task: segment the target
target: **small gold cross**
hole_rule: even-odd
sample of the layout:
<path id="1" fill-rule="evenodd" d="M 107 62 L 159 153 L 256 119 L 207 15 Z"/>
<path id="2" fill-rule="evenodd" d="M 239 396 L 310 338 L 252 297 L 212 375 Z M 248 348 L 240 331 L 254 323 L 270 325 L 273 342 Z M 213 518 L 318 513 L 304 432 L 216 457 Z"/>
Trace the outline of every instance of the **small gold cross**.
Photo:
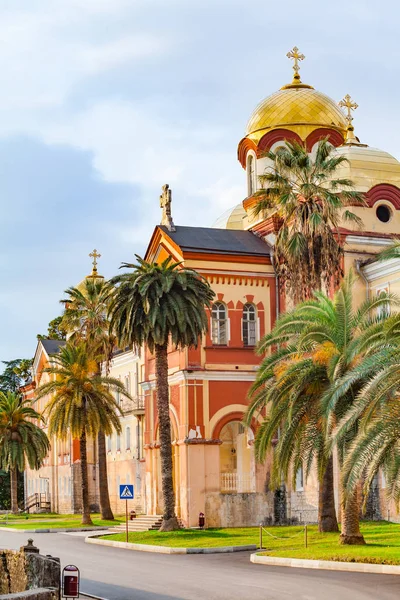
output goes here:
<path id="1" fill-rule="evenodd" d="M 93 269 L 96 270 L 97 270 L 97 259 L 101 257 L 101 254 L 98 253 L 96 249 L 94 249 L 89 255 L 89 257 L 93 258 Z"/>
<path id="2" fill-rule="evenodd" d="M 358 108 L 358 104 L 352 101 L 351 97 L 348 93 L 338 104 L 341 108 L 347 109 L 347 113 L 346 118 L 347 121 L 349 126 L 350 126 L 353 119 L 352 114 L 352 110 L 354 110 Z"/>
<path id="3" fill-rule="evenodd" d="M 295 46 L 292 50 L 287 53 L 287 57 L 294 60 L 293 69 L 295 73 L 295 78 L 299 80 L 299 61 L 305 60 L 305 56 L 303 54 L 299 53 L 299 49 Z"/>

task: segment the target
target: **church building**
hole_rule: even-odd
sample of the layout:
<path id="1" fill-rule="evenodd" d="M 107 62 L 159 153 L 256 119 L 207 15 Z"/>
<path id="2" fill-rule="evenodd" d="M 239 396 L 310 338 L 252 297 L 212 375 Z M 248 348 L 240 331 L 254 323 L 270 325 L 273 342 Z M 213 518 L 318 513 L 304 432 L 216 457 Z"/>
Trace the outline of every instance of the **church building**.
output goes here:
<path id="1" fill-rule="evenodd" d="M 285 519 L 317 521 L 318 483 L 316 476 L 304 481 L 302 470 L 297 473 L 295 489 L 287 489 L 283 503 L 278 492 L 269 488 L 269 463 L 261 465 L 255 463 L 253 445 L 256 422 L 248 429 L 241 424 L 248 402 L 248 393 L 261 358 L 255 354 L 255 346 L 262 336 L 271 329 L 277 316 L 285 307 L 285 298 L 279 287 L 271 259 L 279 223 L 274 217 L 254 216 L 255 194 L 261 187 L 259 178 L 272 163 L 264 154 L 291 141 L 302 143 L 312 155 L 322 137 L 327 139 L 347 161 L 342 164 L 338 177 L 352 180 L 356 190 L 364 194 L 366 206 L 351 207 L 364 224 L 362 230 L 341 226 L 340 234 L 344 249 L 344 272 L 352 268 L 359 274 L 355 298 L 361 303 L 366 297 L 385 291 L 398 291 L 400 278 L 399 260 L 386 265 L 374 262 L 375 254 L 389 244 L 394 235 L 400 233 L 400 162 L 385 151 L 371 147 L 355 135 L 352 112 L 358 107 L 347 93 L 339 103 L 300 80 L 299 63 L 304 57 L 296 47 L 287 56 L 294 61 L 294 79 L 260 102 L 248 120 L 245 135 L 238 143 L 238 158 L 247 186 L 242 202 L 221 216 L 211 228 L 174 225 L 171 212 L 171 191 L 165 185 L 161 199 L 163 214 L 161 224 L 155 228 L 146 253 L 147 261 L 162 261 L 168 256 L 201 273 L 210 283 L 217 296 L 210 312 L 209 333 L 197 350 L 169 351 L 170 406 L 172 423 L 175 491 L 178 516 L 186 526 L 196 526 L 200 512 L 205 512 L 207 526 L 239 526 L 254 525 L 266 519 L 281 520 L 283 509 Z M 145 380 L 142 384 L 146 400 L 145 435 L 147 512 L 151 514 L 160 513 L 162 504 L 155 388 L 154 359 L 147 351 L 145 361 Z M 387 515 L 382 493 L 375 512 Z M 385 485 L 383 481 L 376 483 L 378 491 Z"/>
<path id="2" fill-rule="evenodd" d="M 400 292 L 400 259 L 377 264 L 375 257 L 400 231 L 400 162 L 384 150 L 371 147 L 356 136 L 352 114 L 357 105 L 348 94 L 339 103 L 300 79 L 299 62 L 305 58 L 296 47 L 287 56 L 293 60 L 294 79 L 260 102 L 251 114 L 243 137 L 238 144 L 238 167 L 243 169 L 244 188 L 242 201 L 217 219 L 213 227 L 195 227 L 173 222 L 172 195 L 168 185 L 163 187 L 160 203 L 162 210 L 161 224 L 155 227 L 145 255 L 146 260 L 160 262 L 168 257 L 198 271 L 208 280 L 216 295 L 209 317 L 209 331 L 196 349 L 169 350 L 169 381 L 173 452 L 173 472 L 177 514 L 184 526 L 197 526 L 199 513 L 204 513 L 207 527 L 250 526 L 264 521 L 295 520 L 317 521 L 318 483 L 316 475 L 305 481 L 301 468 L 297 474 L 295 486 L 282 491 L 271 489 L 269 482 L 270 463 L 257 464 L 254 455 L 254 434 L 259 424 L 255 420 L 249 428 L 243 426 L 243 417 L 248 404 L 248 394 L 261 359 L 255 352 L 258 341 L 270 330 L 286 303 L 273 266 L 273 253 L 279 222 L 273 217 L 254 216 L 255 194 L 260 188 L 260 177 L 271 164 L 264 154 L 294 140 L 302 144 L 313 155 L 321 139 L 326 138 L 347 161 L 342 164 L 338 176 L 352 181 L 356 190 L 364 195 L 367 205 L 351 207 L 364 223 L 363 229 L 353 229 L 347 224 L 339 228 L 344 250 L 343 271 L 355 270 L 358 274 L 356 297 L 359 302 L 383 291 Z M 154 358 L 147 349 L 142 349 L 140 356 L 128 351 L 114 357 L 111 373 L 123 378 L 136 400 L 136 405 L 126 408 L 123 438 L 114 436 L 107 441 L 109 452 L 109 481 L 114 510 L 118 510 L 116 492 L 118 483 L 135 482 L 140 492 L 140 509 L 150 516 L 162 513 L 161 471 L 156 403 Z M 50 494 L 57 496 L 60 489 L 72 493 L 63 466 L 77 463 L 79 450 L 72 440 L 68 447 L 56 449 L 39 473 L 28 472 L 28 493 L 42 489 L 38 479 L 53 470 Z M 50 360 L 51 350 L 45 341 L 40 343 L 35 359 L 35 379 L 39 382 L 42 363 Z M 375 516 L 388 514 L 382 492 L 385 484 L 382 478 L 377 478 Z M 62 511 L 64 504 L 52 497 L 51 506 Z M 93 448 L 93 478 L 96 479 L 95 452 Z M 68 502 L 64 507 L 70 511 L 76 506 Z M 97 499 L 93 486 L 93 503 Z"/>

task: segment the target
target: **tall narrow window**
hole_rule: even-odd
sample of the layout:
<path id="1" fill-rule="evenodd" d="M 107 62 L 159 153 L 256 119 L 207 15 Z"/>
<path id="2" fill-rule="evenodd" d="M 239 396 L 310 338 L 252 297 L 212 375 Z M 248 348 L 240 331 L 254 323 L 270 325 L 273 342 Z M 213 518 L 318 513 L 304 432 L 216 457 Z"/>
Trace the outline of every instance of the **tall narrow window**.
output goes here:
<path id="1" fill-rule="evenodd" d="M 131 446 L 131 430 L 129 426 L 127 426 L 126 429 L 126 450 L 130 450 Z"/>
<path id="2" fill-rule="evenodd" d="M 255 179 L 255 163 L 253 155 L 250 154 L 247 159 L 247 165 L 248 187 L 248 196 L 252 196 L 254 194 L 256 190 Z"/>
<path id="3" fill-rule="evenodd" d="M 212 343 L 218 345 L 226 345 L 228 336 L 227 335 L 227 313 L 226 306 L 221 302 L 215 302 L 212 307 Z"/>
<path id="4" fill-rule="evenodd" d="M 121 448 L 121 437 L 118 433 L 116 440 L 116 451 L 119 452 L 120 452 Z"/>
<path id="5" fill-rule="evenodd" d="M 125 378 L 125 387 L 126 391 L 130 394 L 130 375 L 127 375 Z"/>
<path id="6" fill-rule="evenodd" d="M 107 450 L 110 454 L 112 450 L 112 440 L 111 436 L 112 435 L 108 436 L 107 441 Z"/>
<path id="7" fill-rule="evenodd" d="M 296 491 L 303 491 L 304 489 L 304 475 L 303 468 L 302 466 L 297 470 L 296 477 L 296 485 L 295 487 Z"/>
<path id="8" fill-rule="evenodd" d="M 245 346 L 255 346 L 257 339 L 256 327 L 257 323 L 256 316 L 256 309 L 254 305 L 250 303 L 244 305 L 243 309 L 242 328 L 243 342 Z"/>

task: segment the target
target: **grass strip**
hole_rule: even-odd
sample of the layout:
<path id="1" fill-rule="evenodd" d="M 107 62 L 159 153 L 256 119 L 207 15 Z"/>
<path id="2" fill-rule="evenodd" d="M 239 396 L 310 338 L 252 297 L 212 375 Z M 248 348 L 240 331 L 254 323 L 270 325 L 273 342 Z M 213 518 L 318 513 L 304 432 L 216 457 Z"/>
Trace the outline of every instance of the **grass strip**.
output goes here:
<path id="1" fill-rule="evenodd" d="M 269 532 L 282 539 L 275 539 L 265 534 L 263 535 L 264 555 L 291 558 L 299 558 L 397 565 L 400 565 L 400 524 L 381 522 L 362 522 L 361 529 L 367 543 L 366 546 L 344 546 L 339 544 L 339 535 L 334 533 L 322 534 L 318 533 L 317 525 L 308 526 L 308 548 L 304 548 L 304 538 L 301 534 L 302 527 L 297 526 L 283 527 L 265 527 Z M 255 544 L 259 545 L 259 528 L 228 528 L 224 529 L 188 530 L 162 533 L 157 531 L 139 532 L 129 532 L 129 542 L 133 543 L 177 547 L 201 547 L 206 548 L 226 546 L 237 546 Z M 101 536 L 105 539 L 125 542 L 125 533 Z"/>

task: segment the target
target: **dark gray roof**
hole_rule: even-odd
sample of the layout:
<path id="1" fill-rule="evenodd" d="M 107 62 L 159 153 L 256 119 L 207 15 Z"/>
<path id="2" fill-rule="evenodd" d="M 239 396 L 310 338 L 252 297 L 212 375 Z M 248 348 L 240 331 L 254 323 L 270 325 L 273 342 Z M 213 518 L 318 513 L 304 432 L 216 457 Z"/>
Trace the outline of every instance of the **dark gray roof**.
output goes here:
<path id="1" fill-rule="evenodd" d="M 61 340 L 47 339 L 42 339 L 40 340 L 47 354 L 50 355 L 58 353 L 60 348 L 65 345 L 66 342 Z"/>
<path id="2" fill-rule="evenodd" d="M 159 226 L 163 231 L 184 250 L 205 253 L 220 253 L 238 255 L 269 256 L 270 252 L 270 246 L 264 241 L 249 231 L 222 229 L 200 227 L 176 226 L 176 231 L 169 231 L 166 226 Z"/>

